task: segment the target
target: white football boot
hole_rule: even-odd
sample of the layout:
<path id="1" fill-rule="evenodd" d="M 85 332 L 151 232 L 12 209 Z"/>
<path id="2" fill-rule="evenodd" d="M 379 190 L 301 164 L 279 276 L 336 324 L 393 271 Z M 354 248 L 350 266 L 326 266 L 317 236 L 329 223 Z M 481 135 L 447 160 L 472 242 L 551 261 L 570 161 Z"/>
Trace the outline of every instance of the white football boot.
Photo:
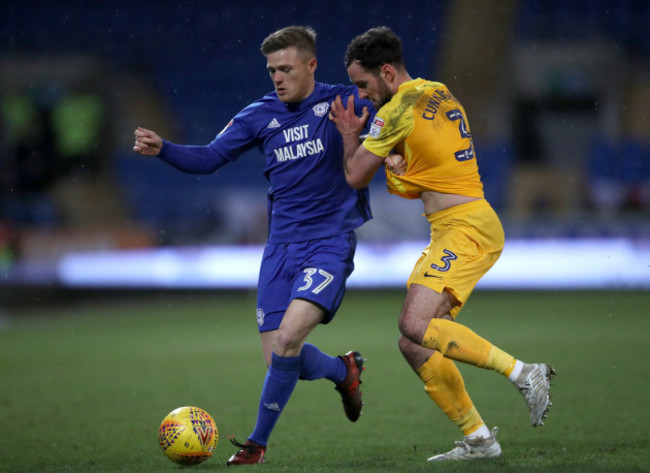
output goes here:
<path id="1" fill-rule="evenodd" d="M 496 440 L 496 435 L 498 428 L 494 427 L 490 436 L 486 438 L 466 439 L 462 441 L 455 441 L 456 447 L 448 452 L 430 457 L 427 461 L 459 461 L 499 457 L 502 452 L 500 445 Z"/>
<path id="2" fill-rule="evenodd" d="M 545 364 L 524 364 L 521 372 L 514 383 L 516 387 L 523 396 L 528 406 L 530 413 L 530 421 L 533 426 L 540 426 L 544 424 L 543 419 L 545 419 L 552 403 L 550 401 L 550 381 L 555 374 L 555 370 L 551 367 Z"/>

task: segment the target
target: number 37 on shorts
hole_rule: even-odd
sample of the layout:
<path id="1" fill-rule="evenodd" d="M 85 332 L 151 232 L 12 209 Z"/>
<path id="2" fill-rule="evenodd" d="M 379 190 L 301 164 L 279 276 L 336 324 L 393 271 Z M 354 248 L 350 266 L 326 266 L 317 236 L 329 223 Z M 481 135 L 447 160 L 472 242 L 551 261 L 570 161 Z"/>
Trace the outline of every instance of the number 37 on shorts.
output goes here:
<path id="1" fill-rule="evenodd" d="M 334 275 L 322 269 L 316 268 L 306 268 L 303 270 L 304 274 L 304 284 L 298 288 L 298 291 L 310 291 L 315 294 L 319 294 L 324 289 L 334 280 Z"/>

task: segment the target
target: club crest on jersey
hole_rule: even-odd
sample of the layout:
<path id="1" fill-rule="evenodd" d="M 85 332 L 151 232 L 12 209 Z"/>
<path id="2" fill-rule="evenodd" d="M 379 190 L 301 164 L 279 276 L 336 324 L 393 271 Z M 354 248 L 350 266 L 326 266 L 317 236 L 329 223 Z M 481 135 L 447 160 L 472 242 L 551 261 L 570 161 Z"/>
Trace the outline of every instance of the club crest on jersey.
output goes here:
<path id="1" fill-rule="evenodd" d="M 313 108 L 314 113 L 317 117 L 321 117 L 325 115 L 328 112 L 329 108 L 329 103 L 325 102 L 323 102 L 316 104 Z"/>
<path id="2" fill-rule="evenodd" d="M 382 129 L 383 128 L 385 123 L 384 120 L 378 117 L 375 117 L 373 121 L 369 131 L 369 135 L 375 138 L 379 137 Z"/>

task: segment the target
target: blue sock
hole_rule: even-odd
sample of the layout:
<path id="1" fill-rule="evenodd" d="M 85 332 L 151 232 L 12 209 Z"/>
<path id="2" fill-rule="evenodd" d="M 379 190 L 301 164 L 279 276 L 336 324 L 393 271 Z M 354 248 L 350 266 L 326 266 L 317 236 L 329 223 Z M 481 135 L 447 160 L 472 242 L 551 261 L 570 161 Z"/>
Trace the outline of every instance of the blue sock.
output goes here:
<path id="1" fill-rule="evenodd" d="M 347 374 L 347 368 L 344 363 L 340 358 L 331 356 L 321 351 L 315 346 L 305 342 L 300 355 L 300 374 L 299 379 L 304 380 L 315 380 L 325 378 L 330 380 L 337 384 L 343 381 Z"/>
<path id="2" fill-rule="evenodd" d="M 257 422 L 254 430 L 249 439 L 261 445 L 266 445 L 269 437 L 281 413 L 288 401 L 297 383 L 300 370 L 300 356 L 294 357 L 282 357 L 273 352 L 271 365 L 268 369 L 262 390 L 258 412 Z"/>

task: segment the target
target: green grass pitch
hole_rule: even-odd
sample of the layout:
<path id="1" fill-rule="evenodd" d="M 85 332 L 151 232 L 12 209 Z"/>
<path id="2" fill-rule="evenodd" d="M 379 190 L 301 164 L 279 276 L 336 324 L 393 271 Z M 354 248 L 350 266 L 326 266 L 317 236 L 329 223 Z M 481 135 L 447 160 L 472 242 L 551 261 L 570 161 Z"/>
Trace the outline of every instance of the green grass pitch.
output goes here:
<path id="1" fill-rule="evenodd" d="M 646 292 L 476 292 L 457 319 L 502 348 L 523 360 L 548 362 L 557 369 L 550 415 L 544 427 L 531 428 L 523 399 L 505 377 L 462 364 L 467 389 L 489 427 L 498 426 L 503 455 L 498 459 L 459 464 L 427 464 L 428 456 L 450 449 L 461 434 L 436 408 L 397 351 L 397 318 L 403 298 L 403 291 L 350 291 L 333 323 L 318 328 L 309 340 L 333 355 L 357 348 L 367 359 L 362 386 L 366 405 L 358 423 L 347 422 L 334 386 L 326 381 L 300 382 L 270 440 L 264 472 L 421 472 L 480 471 L 517 472 L 560 471 L 583 472 L 650 471 L 650 362 L 650 294 Z M 73 305 L 4 311 L 0 324 L 0 472 L 131 472 L 226 471 L 226 459 L 235 451 L 226 436 L 234 433 L 242 442 L 254 426 L 264 369 L 255 319 L 255 296 L 251 293 L 162 293 L 152 296 L 126 299 L 94 298 Z M 157 425 L 170 410 L 183 405 L 196 405 L 210 412 L 218 424 L 221 439 L 213 457 L 201 465 L 183 469 L 165 458 L 157 444 Z"/>

